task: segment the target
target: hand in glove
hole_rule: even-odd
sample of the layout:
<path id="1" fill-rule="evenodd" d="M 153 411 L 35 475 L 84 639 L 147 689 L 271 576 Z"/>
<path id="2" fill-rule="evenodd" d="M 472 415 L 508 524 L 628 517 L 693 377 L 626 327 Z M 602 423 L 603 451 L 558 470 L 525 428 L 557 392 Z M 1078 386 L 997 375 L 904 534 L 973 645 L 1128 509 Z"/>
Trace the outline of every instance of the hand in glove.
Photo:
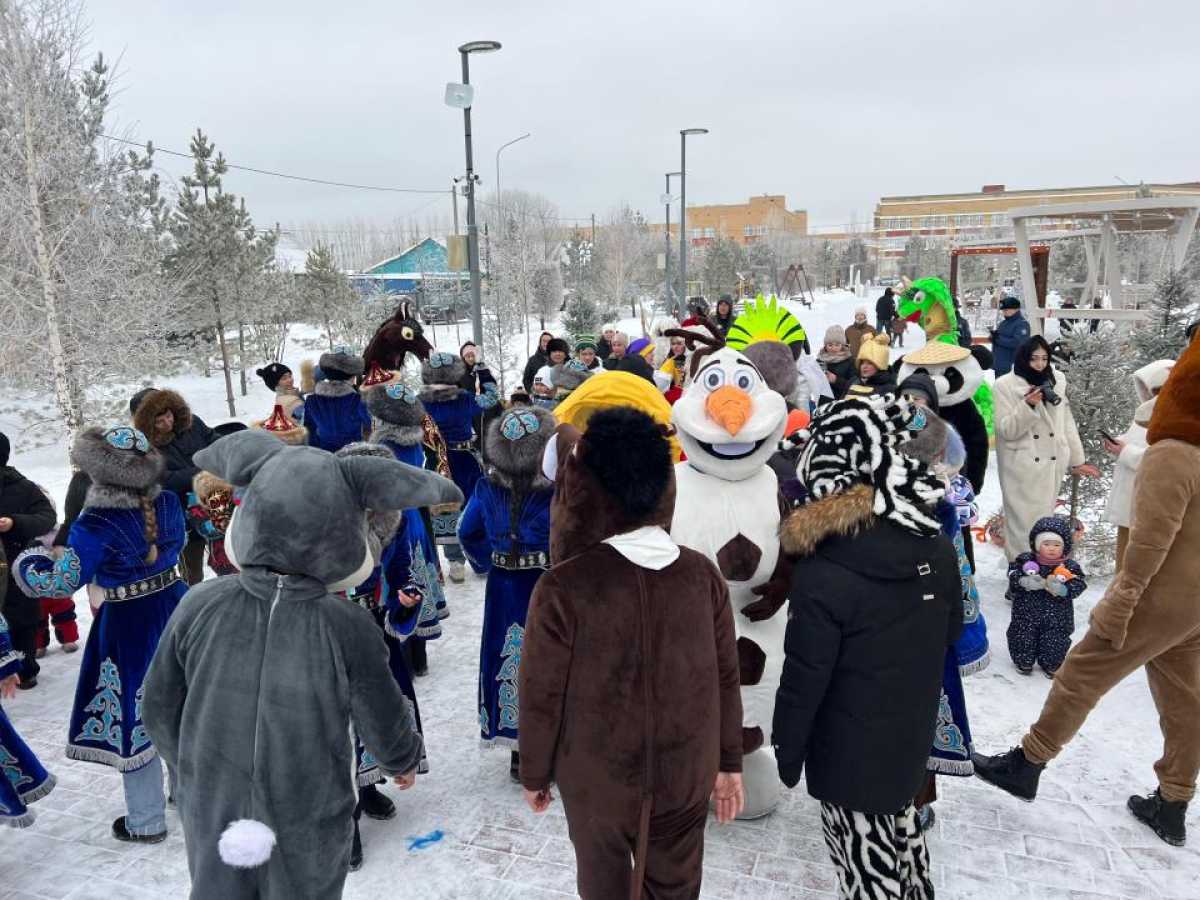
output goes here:
<path id="1" fill-rule="evenodd" d="M 1045 580 L 1045 590 L 1049 593 L 1056 597 L 1064 598 L 1068 595 L 1068 591 L 1066 583 L 1058 577 L 1051 577 Z"/>
<path id="2" fill-rule="evenodd" d="M 1139 598 L 1137 592 L 1122 588 L 1120 580 L 1112 584 L 1102 600 L 1093 609 L 1089 618 L 1091 629 L 1098 636 L 1110 642 L 1114 649 L 1119 650 L 1123 648 L 1127 635 L 1128 626 Z"/>
<path id="3" fill-rule="evenodd" d="M 1035 591 L 1047 589 L 1047 583 L 1045 579 L 1039 575 L 1035 574 L 1025 574 L 1019 579 L 1018 584 L 1023 588 L 1030 591 Z"/>
<path id="4" fill-rule="evenodd" d="M 760 598 L 740 609 L 741 614 L 753 622 L 763 621 L 772 617 L 786 603 L 790 582 L 790 578 L 773 576 L 770 580 L 762 585 L 752 588 L 750 592 Z"/>

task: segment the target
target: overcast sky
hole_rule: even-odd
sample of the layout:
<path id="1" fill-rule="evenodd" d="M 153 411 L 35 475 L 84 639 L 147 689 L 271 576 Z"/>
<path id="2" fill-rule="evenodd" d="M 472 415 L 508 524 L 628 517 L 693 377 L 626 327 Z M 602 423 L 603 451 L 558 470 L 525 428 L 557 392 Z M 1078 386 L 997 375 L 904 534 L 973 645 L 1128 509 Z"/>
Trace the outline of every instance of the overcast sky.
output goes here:
<path id="1" fill-rule="evenodd" d="M 496 147 L 528 130 L 533 135 L 503 154 L 503 186 L 541 192 L 555 201 L 564 217 L 587 217 L 626 202 L 660 222 L 664 172 L 679 168 L 679 128 L 708 127 L 711 134 L 688 139 L 689 203 L 735 203 L 754 193 L 784 193 L 790 208 L 807 208 L 815 225 L 868 220 L 879 195 L 969 191 L 991 182 L 1021 188 L 1200 179 L 1199 3 L 1194 0 L 1039 0 L 924 2 L 752 0 L 684 4 L 657 0 L 452 0 L 440 3 L 390 0 L 210 2 L 90 0 L 93 46 L 122 63 L 111 129 L 182 151 L 200 125 L 232 162 L 340 181 L 439 190 L 465 169 L 461 112 L 443 105 L 444 83 L 460 80 L 458 44 L 470 39 L 501 40 L 501 52 L 472 57 L 476 165 L 486 191 L 493 188 Z M 226 187 L 245 196 L 254 219 L 263 224 L 449 213 L 449 197 L 371 193 L 233 172 Z M 177 174 L 186 162 L 160 157 L 162 169 Z"/>

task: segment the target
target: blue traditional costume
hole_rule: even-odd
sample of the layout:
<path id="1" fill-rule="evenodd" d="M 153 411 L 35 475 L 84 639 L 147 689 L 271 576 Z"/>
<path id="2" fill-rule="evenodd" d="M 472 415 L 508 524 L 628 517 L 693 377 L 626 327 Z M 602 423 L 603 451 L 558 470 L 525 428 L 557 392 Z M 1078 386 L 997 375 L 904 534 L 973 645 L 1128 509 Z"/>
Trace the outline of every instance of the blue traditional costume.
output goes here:
<path id="1" fill-rule="evenodd" d="M 363 360 L 346 348 L 340 348 L 333 352 L 322 354 L 318 363 L 326 379 L 317 383 L 313 391 L 304 401 L 301 420 L 308 431 L 308 444 L 334 453 L 349 443 L 363 440 L 371 425 L 370 416 L 350 379 L 363 375 Z"/>
<path id="2" fill-rule="evenodd" d="M 28 809 L 28 805 L 46 796 L 55 786 L 54 776 L 48 773 L 14 728 L 1 706 L 0 709 L 0 822 L 19 829 L 33 825 L 35 813 Z M 14 650 L 6 620 L 0 614 L 0 682 L 19 674 L 23 655 Z"/>
<path id="3" fill-rule="evenodd" d="M 483 393 L 476 394 L 461 388 L 460 382 L 466 373 L 465 363 L 457 355 L 440 351 L 434 353 L 422 365 L 422 387 L 419 398 L 445 444 L 444 451 L 448 474 L 467 498 L 471 497 L 482 471 L 475 445 L 473 423 L 477 412 L 495 407 L 500 400 L 495 382 L 483 384 Z M 461 509 L 436 509 L 431 512 L 435 543 L 447 545 L 448 560 L 457 558 L 457 527 Z M 427 454 L 427 467 L 441 472 L 438 448 Z"/>
<path id="4" fill-rule="evenodd" d="M 488 571 L 480 657 L 478 717 L 484 745 L 517 747 L 519 714 L 518 681 L 525 626 L 531 595 L 537 582 L 549 566 L 550 506 L 554 488 L 541 471 L 542 453 L 556 426 L 553 415 L 538 407 L 509 410 L 490 426 L 487 438 L 490 462 L 487 476 L 478 481 L 459 524 L 459 540 L 474 567 Z"/>
<path id="5" fill-rule="evenodd" d="M 72 462 L 92 478 L 84 508 L 72 526 L 60 559 L 40 547 L 24 551 L 12 566 L 19 586 L 27 595 L 37 597 L 69 596 L 94 581 L 105 594 L 87 638 L 70 722 L 66 754 L 68 758 L 103 763 L 124 773 L 129 815 L 114 822 L 114 835 L 122 840 L 165 837 L 160 763 L 142 721 L 142 684 L 166 624 L 187 589 L 176 564 L 186 539 L 185 517 L 176 494 L 158 489 L 164 461 L 140 431 L 124 425 L 107 430 L 91 428 L 81 432 L 72 449 Z"/>

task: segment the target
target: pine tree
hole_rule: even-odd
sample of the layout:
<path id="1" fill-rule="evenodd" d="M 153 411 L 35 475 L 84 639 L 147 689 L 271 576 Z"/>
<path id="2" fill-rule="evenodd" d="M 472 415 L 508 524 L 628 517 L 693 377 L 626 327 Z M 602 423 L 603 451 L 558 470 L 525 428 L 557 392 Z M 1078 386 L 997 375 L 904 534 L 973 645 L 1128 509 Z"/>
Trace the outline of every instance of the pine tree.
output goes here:
<path id="1" fill-rule="evenodd" d="M 1159 359 L 1176 359 L 1186 345 L 1185 329 L 1196 317 L 1196 305 L 1192 299 L 1190 287 L 1182 272 L 1172 269 L 1156 282 L 1154 295 L 1149 306 L 1149 320 L 1139 325 L 1132 334 L 1131 342 L 1139 367 Z"/>
<path id="2" fill-rule="evenodd" d="M 1132 419 L 1136 403 L 1131 374 L 1140 365 L 1129 360 L 1128 356 L 1113 353 L 1114 331 L 1111 326 L 1105 326 L 1096 332 L 1077 328 L 1070 341 L 1071 362 L 1064 368 L 1068 381 L 1069 403 L 1083 446 L 1086 459 L 1101 470 L 1100 478 L 1078 478 L 1077 489 L 1078 516 L 1085 524 L 1084 548 L 1093 559 L 1111 565 L 1115 558 L 1115 527 L 1104 521 L 1103 512 L 1112 487 L 1115 459 L 1103 449 L 1101 431 L 1117 436 L 1124 432 Z"/>
<path id="3" fill-rule="evenodd" d="M 334 332 L 333 323 L 344 315 L 346 306 L 354 301 L 354 293 L 345 274 L 337 266 L 332 248 L 328 244 L 319 243 L 308 251 L 305 263 L 306 282 L 312 302 L 311 308 L 324 325 L 330 350 L 334 348 Z"/>
<path id="4" fill-rule="evenodd" d="M 600 319 L 600 310 L 593 297 L 586 293 L 576 293 L 567 302 L 562 321 L 563 330 L 568 334 L 574 337 L 584 334 L 595 334 L 599 331 Z"/>

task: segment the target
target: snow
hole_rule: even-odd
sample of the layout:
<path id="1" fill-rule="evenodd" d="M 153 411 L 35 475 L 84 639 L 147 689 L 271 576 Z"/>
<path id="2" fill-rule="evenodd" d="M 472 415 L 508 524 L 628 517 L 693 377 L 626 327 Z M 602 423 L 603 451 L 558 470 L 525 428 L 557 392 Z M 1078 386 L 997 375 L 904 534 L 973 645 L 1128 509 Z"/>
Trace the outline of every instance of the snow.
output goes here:
<path id="1" fill-rule="evenodd" d="M 1027 806 L 973 779 L 939 778 L 938 819 L 928 840 L 939 898 L 1003 898 L 1198 897 L 1200 851 L 1166 846 L 1123 808 L 1129 794 L 1151 790 L 1161 742 L 1157 719 L 1143 672 L 1137 672 L 1108 694 L 1043 780 L 1039 800 Z M 508 753 L 479 750 L 475 701 L 484 580 L 469 575 L 467 584 L 446 587 L 452 613 L 443 637 L 429 645 L 430 676 L 416 681 L 432 771 L 407 792 L 383 788 L 397 803 L 400 815 L 388 822 L 363 821 L 366 866 L 347 879 L 346 898 L 388 897 L 403 885 L 407 895 L 424 898 L 545 898 L 574 894 L 574 860 L 560 804 L 539 818 L 528 811 L 508 774 Z M 159 846 L 120 845 L 108 835 L 111 821 L 125 811 L 119 776 L 103 766 L 66 760 L 63 746 L 80 657 L 53 647 L 44 660 L 39 686 L 5 703 L 5 711 L 59 780 L 57 789 L 34 807 L 40 816 L 32 829 L 0 832 L 0 898 L 184 897 L 189 885 L 183 839 L 175 810 L 168 809 L 169 838 Z M 758 822 L 708 827 L 704 897 L 815 898 L 834 896 L 836 884 L 822 840 L 817 804 L 798 787 L 772 816 Z M 964 682 L 976 748 L 995 753 L 1014 745 L 1037 715 L 1051 683 L 1039 675 L 1021 677 L 1008 659 L 1003 635 L 1009 618 L 1003 555 L 995 547 L 977 545 L 978 580 L 993 650 L 992 666 Z M 60 506 L 70 474 L 65 446 L 45 446 L 19 430 L 15 404 L 0 411 L 0 427 L 14 439 L 13 465 L 48 488 Z M 846 291 L 819 295 L 814 309 L 794 307 L 816 350 L 829 323 L 849 324 L 856 306 L 866 305 L 873 320 L 873 294 L 861 299 Z M 189 375 L 161 383 L 180 391 L 210 425 L 228 420 L 222 377 Z M 237 419 L 261 418 L 270 411 L 271 393 L 254 377 L 248 398 L 237 398 Z M 1089 609 L 1103 594 L 1104 582 L 1094 579 L 1076 606 L 1077 640 L 1085 629 Z M 317 333 L 297 328 L 284 359 L 297 372 L 301 358 L 318 355 L 300 344 Z M 994 467 L 979 501 L 985 517 L 1001 505 Z M 439 830 L 444 838 L 420 849 L 409 849 L 414 840 Z M 76 601 L 83 632 L 92 620 L 83 596 Z M 915 326 L 907 333 L 906 351 L 922 343 Z"/>

